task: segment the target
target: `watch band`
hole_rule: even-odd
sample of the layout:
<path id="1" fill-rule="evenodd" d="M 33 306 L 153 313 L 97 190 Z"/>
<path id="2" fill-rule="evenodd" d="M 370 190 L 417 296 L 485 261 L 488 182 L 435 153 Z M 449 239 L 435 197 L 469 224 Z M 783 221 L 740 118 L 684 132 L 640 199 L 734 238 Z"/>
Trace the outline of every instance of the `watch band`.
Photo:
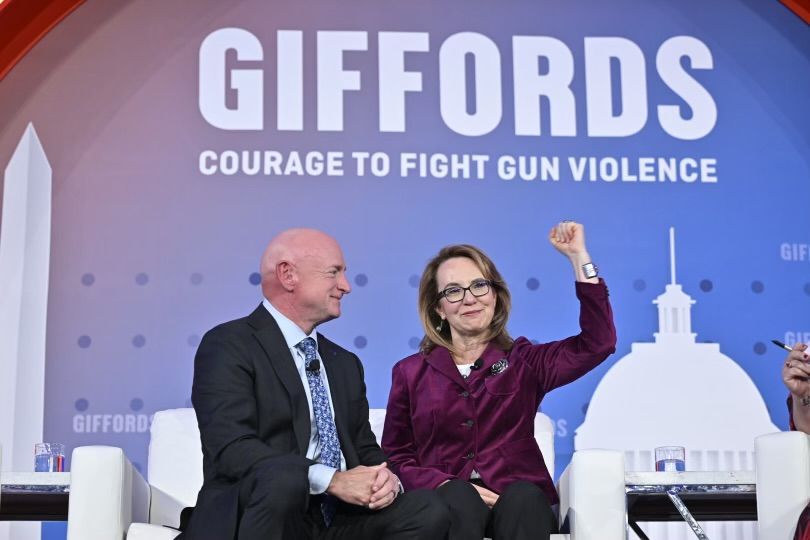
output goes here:
<path id="1" fill-rule="evenodd" d="M 588 279 L 596 278 L 598 275 L 598 268 L 593 262 L 589 262 L 582 265 L 581 267 L 583 271 L 584 276 Z"/>

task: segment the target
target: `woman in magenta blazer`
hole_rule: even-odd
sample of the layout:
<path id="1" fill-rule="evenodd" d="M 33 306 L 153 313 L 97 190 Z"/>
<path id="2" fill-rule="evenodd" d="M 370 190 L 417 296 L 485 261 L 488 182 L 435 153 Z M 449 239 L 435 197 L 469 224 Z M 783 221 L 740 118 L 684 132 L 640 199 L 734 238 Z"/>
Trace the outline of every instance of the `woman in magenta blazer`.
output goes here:
<path id="1" fill-rule="evenodd" d="M 548 237 L 551 244 L 571 262 L 576 279 L 575 290 L 580 303 L 580 334 L 558 341 L 535 345 L 523 336 L 513 340 L 506 331 L 511 302 L 509 291 L 493 262 L 478 248 L 468 245 L 445 246 L 425 267 L 419 287 L 419 311 L 425 333 L 419 352 L 394 365 L 382 446 L 405 489 L 435 488 L 450 508 L 452 519 L 449 540 L 480 540 L 486 535 L 496 540 L 547 539 L 558 527 L 551 507 L 559 500 L 534 435 L 534 416 L 545 393 L 581 377 L 615 351 L 616 336 L 607 289 L 586 249 L 584 226 L 567 220 L 553 227 Z"/>

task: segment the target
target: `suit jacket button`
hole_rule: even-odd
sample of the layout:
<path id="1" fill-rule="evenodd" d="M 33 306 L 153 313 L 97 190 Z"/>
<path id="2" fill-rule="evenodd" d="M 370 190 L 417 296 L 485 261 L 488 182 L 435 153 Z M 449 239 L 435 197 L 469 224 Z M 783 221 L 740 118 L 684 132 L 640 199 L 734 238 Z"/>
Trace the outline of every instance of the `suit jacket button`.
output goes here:
<path id="1" fill-rule="evenodd" d="M 470 419 L 469 419 L 465 421 L 464 424 L 466 427 L 471 428 L 474 424 L 474 420 Z"/>
<path id="2" fill-rule="evenodd" d="M 465 456 L 466 459 L 470 460 L 474 458 L 474 452 L 468 452 Z"/>
<path id="3" fill-rule="evenodd" d="M 469 397 L 469 392 L 465 390 L 459 394 L 460 397 L 465 398 L 465 399 Z"/>

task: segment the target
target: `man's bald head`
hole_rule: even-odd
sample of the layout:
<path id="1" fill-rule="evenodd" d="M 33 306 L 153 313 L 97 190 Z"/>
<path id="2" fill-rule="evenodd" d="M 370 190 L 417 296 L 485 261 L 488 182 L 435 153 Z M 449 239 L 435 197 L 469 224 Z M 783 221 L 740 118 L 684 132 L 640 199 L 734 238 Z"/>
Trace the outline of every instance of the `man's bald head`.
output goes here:
<path id="1" fill-rule="evenodd" d="M 339 299 L 351 289 L 345 277 L 345 264 L 340 246 L 334 238 L 318 229 L 298 228 L 284 231 L 270 241 L 261 259 L 260 268 L 263 295 L 276 307 L 306 330 L 305 325 L 315 325 L 338 316 L 340 312 Z"/>
<path id="2" fill-rule="evenodd" d="M 260 270 L 263 283 L 266 276 L 273 277 L 269 274 L 275 274 L 275 269 L 278 263 L 285 261 L 295 264 L 299 264 L 304 259 L 320 252 L 325 248 L 335 248 L 340 249 L 336 240 L 327 234 L 316 229 L 304 228 L 287 229 L 280 233 L 270 241 L 261 259 Z"/>

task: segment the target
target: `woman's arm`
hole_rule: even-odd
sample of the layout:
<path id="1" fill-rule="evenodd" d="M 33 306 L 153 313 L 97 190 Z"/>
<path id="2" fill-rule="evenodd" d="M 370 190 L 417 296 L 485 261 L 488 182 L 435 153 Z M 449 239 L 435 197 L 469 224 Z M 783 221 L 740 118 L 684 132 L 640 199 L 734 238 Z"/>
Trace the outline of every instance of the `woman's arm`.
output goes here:
<path id="1" fill-rule="evenodd" d="M 597 284 L 576 282 L 576 293 L 580 303 L 580 333 L 558 341 L 534 345 L 524 339 L 517 339 L 512 353 L 522 356 L 537 378 L 540 390 L 545 393 L 576 380 L 598 365 L 614 352 L 617 340 L 612 311 L 608 298 L 607 288 L 602 280 Z"/>
<path id="2" fill-rule="evenodd" d="M 806 344 L 796 344 L 786 358 L 782 371 L 783 382 L 790 392 L 792 400 L 791 411 L 792 427 L 803 432 L 810 434 L 810 366 L 808 362 L 810 358 L 806 351 L 808 347 Z"/>
<path id="3" fill-rule="evenodd" d="M 407 381 L 400 365 L 396 364 L 392 372 L 392 384 L 389 396 L 382 439 L 382 447 L 389 460 L 392 469 L 398 476 L 406 490 L 423 488 L 433 489 L 448 480 L 456 477 L 433 468 L 421 466 L 418 458 L 411 413 L 411 401 Z"/>
<path id="4" fill-rule="evenodd" d="M 540 391 L 544 393 L 575 380 L 591 370 L 615 351 L 616 337 L 612 309 L 608 300 L 608 292 L 603 280 L 597 277 L 585 244 L 585 230 L 582 224 L 570 221 L 564 221 L 552 227 L 549 233 L 549 241 L 555 249 L 568 258 L 574 270 L 576 293 L 580 303 L 580 333 L 561 340 L 532 346 L 524 340 L 516 341 L 513 353 L 522 356 L 536 375 Z"/>

